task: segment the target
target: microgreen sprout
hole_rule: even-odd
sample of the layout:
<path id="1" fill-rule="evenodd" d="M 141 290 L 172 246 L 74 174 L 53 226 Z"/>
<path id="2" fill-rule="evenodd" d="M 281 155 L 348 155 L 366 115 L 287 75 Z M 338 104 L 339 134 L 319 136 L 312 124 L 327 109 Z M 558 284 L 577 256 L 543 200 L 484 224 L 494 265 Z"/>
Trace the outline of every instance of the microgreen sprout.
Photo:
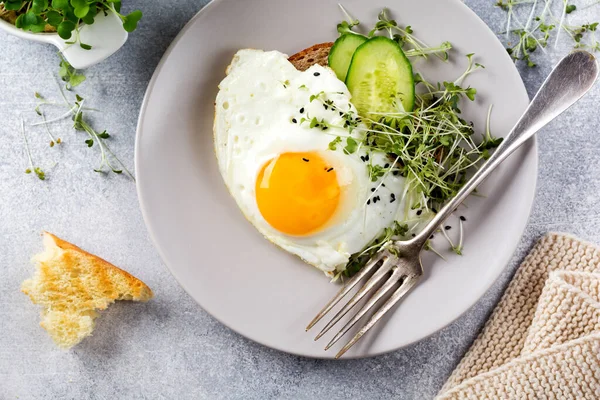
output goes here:
<path id="1" fill-rule="evenodd" d="M 433 247 L 430 240 L 427 240 L 423 248 L 424 250 L 429 251 L 430 251 L 445 261 L 447 261 L 447 259 L 438 251 Z"/>
<path id="2" fill-rule="evenodd" d="M 44 113 L 42 112 L 40 116 L 43 118 L 43 124 L 45 128 L 45 130 L 50 139 L 49 146 L 54 147 L 56 143 L 57 145 L 62 143 L 62 142 L 61 138 L 59 138 L 55 139 L 51 132 Z"/>
<path id="3" fill-rule="evenodd" d="M 105 140 L 111 137 L 107 131 L 98 132 L 87 122 L 84 116 L 84 111 L 93 109 L 84 107 L 85 100 L 76 93 L 74 103 L 68 100 L 60 85 L 59 86 L 60 93 L 68 110 L 65 114 L 51 120 L 47 120 L 43 112 L 39 115 L 43 118 L 43 122 L 32 124 L 32 126 L 45 125 L 51 138 L 54 143 L 61 143 L 61 139 L 54 140 L 49 130 L 49 124 L 59 121 L 70 116 L 73 121 L 73 128 L 77 131 L 81 131 L 87 133 L 87 138 L 83 142 L 90 148 L 96 144 L 100 152 L 100 165 L 93 170 L 104 174 L 107 170 L 117 174 L 122 174 L 124 171 L 131 179 L 135 180 L 133 175 L 113 152 L 107 144 Z M 37 94 L 36 98 L 41 101 L 38 104 L 37 109 L 45 105 L 50 104 L 41 95 Z M 116 165 L 120 166 L 117 169 Z"/>
<path id="4" fill-rule="evenodd" d="M 328 146 L 329 150 L 335 151 L 337 149 L 337 145 L 341 143 L 342 142 L 342 138 L 339 136 L 338 136 L 330 142 Z"/>
<path id="5" fill-rule="evenodd" d="M 352 17 L 350 15 L 347 11 L 343 5 L 338 3 L 338 5 L 345 16 L 346 20 L 337 25 L 337 30 L 340 35 L 347 34 L 351 34 L 362 35 L 352 30 L 352 28 L 360 24 L 359 20 Z"/>
<path id="6" fill-rule="evenodd" d="M 463 217 L 459 218 L 459 241 L 457 245 L 452 247 L 452 250 L 458 255 L 462 255 L 463 247 L 464 232 L 463 231 Z"/>
<path id="7" fill-rule="evenodd" d="M 107 139 L 111 136 L 105 131 L 99 133 L 88 124 L 84 118 L 82 109 L 84 101 L 84 99 L 78 96 L 75 104 L 77 108 L 73 115 L 74 129 L 86 132 L 90 138 L 85 141 L 89 148 L 93 146 L 94 142 L 98 143 L 98 147 L 100 148 L 101 158 L 99 167 L 93 170 L 96 172 L 105 173 L 105 166 L 114 173 L 121 174 L 124 170 L 131 179 L 135 180 L 133 175 L 124 165 L 120 160 L 110 149 L 103 139 Z M 121 169 L 117 169 L 111 162 L 109 156 L 113 159 L 120 165 Z"/>
<path id="8" fill-rule="evenodd" d="M 29 143 L 26 136 L 24 120 L 21 116 L 20 123 L 20 131 L 24 141 L 26 152 L 28 158 L 29 166 L 25 171 L 26 174 L 31 174 L 32 172 L 37 176 L 39 180 L 46 180 L 45 172 L 39 167 L 35 166 L 33 160 L 30 148 Z"/>
<path id="9" fill-rule="evenodd" d="M 499 0 L 495 5 L 507 12 L 507 25 L 504 33 L 508 52 L 514 60 L 523 62 L 529 67 L 534 67 L 536 64 L 532 56 L 538 49 L 545 53 L 548 42 L 552 37 L 554 41 L 554 47 L 558 46 L 563 30 L 572 39 L 574 48 L 583 48 L 593 51 L 600 51 L 600 47 L 594 33 L 598 22 L 586 23 L 579 25 L 572 25 L 568 23 L 571 15 L 579 8 L 569 0 Z M 523 14 L 528 15 L 527 21 L 523 22 L 516 17 Z M 588 8 L 599 3 L 598 0 L 583 8 Z"/>
<path id="10" fill-rule="evenodd" d="M 61 62 L 60 60 L 58 76 L 65 82 L 65 86 L 67 90 L 71 90 L 85 81 L 86 79 L 85 75 L 73 68 L 67 60 L 62 57 L 59 52 Z"/>
<path id="11" fill-rule="evenodd" d="M 403 48 L 407 57 L 420 57 L 427 58 L 428 55 L 434 55 L 445 61 L 449 59 L 448 51 L 452 49 L 451 43 L 446 41 L 437 46 L 431 47 L 413 35 L 413 30 L 411 26 L 401 27 L 396 20 L 390 19 L 387 14 L 387 9 L 383 9 L 378 17 L 378 20 L 375 26 L 366 37 L 371 38 L 378 32 L 383 31 L 392 39 L 399 43 Z M 348 34 L 352 34 L 366 36 L 352 29 L 360 24 L 359 20 L 355 19 L 348 14 L 344 7 L 339 5 L 347 19 L 338 24 L 337 28 L 339 35 Z"/>
<path id="12" fill-rule="evenodd" d="M 400 239 L 405 237 L 409 229 L 408 225 L 399 223 L 400 222 L 395 221 L 392 227 L 385 228 L 383 233 L 369 244 L 364 250 L 359 253 L 353 254 L 343 273 L 343 276 L 350 277 L 357 273 L 362 268 L 366 262 L 391 241 Z"/>
<path id="13" fill-rule="evenodd" d="M 454 250 L 456 247 L 451 239 L 447 233 L 445 228 L 449 228 L 451 226 L 445 226 L 447 227 L 442 227 L 439 231 L 443 234 L 442 235 L 450 245 L 450 249 Z"/>

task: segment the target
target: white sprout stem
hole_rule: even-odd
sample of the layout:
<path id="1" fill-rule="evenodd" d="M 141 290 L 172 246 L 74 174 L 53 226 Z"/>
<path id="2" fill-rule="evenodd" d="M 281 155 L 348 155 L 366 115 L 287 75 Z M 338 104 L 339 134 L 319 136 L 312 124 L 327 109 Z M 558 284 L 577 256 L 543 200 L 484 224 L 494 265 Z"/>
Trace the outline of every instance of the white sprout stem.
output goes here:
<path id="1" fill-rule="evenodd" d="M 353 23 L 357 21 L 357 20 L 352 17 L 341 3 L 338 3 L 338 5 L 345 17 L 347 18 L 348 22 Z"/>
<path id="2" fill-rule="evenodd" d="M 25 132 L 25 125 L 24 120 L 21 116 L 20 120 L 21 126 L 21 133 L 24 140 L 26 151 L 26 152 L 31 170 L 35 169 L 34 168 L 30 149 L 28 141 Z"/>
<path id="3" fill-rule="evenodd" d="M 64 92 L 62 87 L 59 82 L 55 79 L 55 81 L 59 89 L 60 94 L 64 101 L 67 106 L 70 107 L 70 104 Z"/>
<path id="4" fill-rule="evenodd" d="M 73 106 L 64 114 L 60 116 L 53 119 L 36 123 L 29 125 L 32 127 L 55 122 L 62 120 L 66 118 L 73 113 L 74 110 L 77 109 L 77 106 Z"/>
<path id="5" fill-rule="evenodd" d="M 537 4 L 538 0 L 534 0 L 533 3 L 533 5 L 531 7 L 531 11 L 529 14 L 529 18 L 527 18 L 527 22 L 525 25 L 525 31 L 527 31 L 533 20 L 533 16 L 535 13 L 535 9 L 537 8 Z"/>
<path id="6" fill-rule="evenodd" d="M 454 244 L 446 232 L 445 228 L 443 226 L 440 230 L 445 238 L 448 242 L 450 244 L 451 248 L 453 248 L 455 247 Z"/>
<path id="7" fill-rule="evenodd" d="M 493 104 L 490 104 L 487 115 L 486 122 L 486 139 L 490 139 L 491 137 L 491 131 L 490 127 L 491 123 L 491 115 L 493 107 Z"/>
<path id="8" fill-rule="evenodd" d="M 45 129 L 52 142 L 56 142 L 55 138 L 53 136 L 51 133 L 44 113 L 41 114 L 44 123 Z"/>
<path id="9" fill-rule="evenodd" d="M 459 251 L 462 251 L 463 245 L 463 236 L 464 238 L 463 231 L 463 222 L 462 218 L 463 217 L 459 218 L 459 240 L 458 247 Z"/>
<path id="10" fill-rule="evenodd" d="M 556 38 L 554 46 L 556 48 L 558 45 L 561 31 L 560 27 L 563 27 L 564 22 L 566 15 L 567 4 L 568 2 L 567 0 L 563 0 L 563 9 L 559 24 L 559 28 L 556 35 Z"/>
<path id="11" fill-rule="evenodd" d="M 446 261 L 448 260 L 441 254 L 430 244 L 428 246 L 428 250 L 432 251 L 435 254 L 443 260 Z"/>
<path id="12" fill-rule="evenodd" d="M 509 0 L 508 3 L 507 23 L 506 30 L 506 39 L 507 41 L 510 40 L 510 35 L 511 31 L 510 29 L 512 13 L 512 5 Z"/>

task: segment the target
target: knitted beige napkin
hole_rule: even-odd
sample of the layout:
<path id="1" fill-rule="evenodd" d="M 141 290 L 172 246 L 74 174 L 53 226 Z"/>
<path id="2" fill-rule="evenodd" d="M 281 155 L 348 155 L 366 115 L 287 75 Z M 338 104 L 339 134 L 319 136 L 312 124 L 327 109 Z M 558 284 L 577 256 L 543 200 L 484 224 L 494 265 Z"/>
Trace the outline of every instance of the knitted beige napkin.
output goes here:
<path id="1" fill-rule="evenodd" d="M 600 247 L 587 243 L 565 234 L 550 233 L 539 241 L 524 261 L 480 334 L 441 390 L 437 399 L 600 399 Z"/>

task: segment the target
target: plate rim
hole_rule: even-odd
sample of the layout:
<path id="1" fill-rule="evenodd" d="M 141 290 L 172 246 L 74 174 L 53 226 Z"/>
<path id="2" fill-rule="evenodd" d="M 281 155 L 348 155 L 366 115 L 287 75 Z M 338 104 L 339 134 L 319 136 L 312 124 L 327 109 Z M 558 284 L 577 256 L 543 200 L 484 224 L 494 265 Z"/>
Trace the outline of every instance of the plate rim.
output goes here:
<path id="1" fill-rule="evenodd" d="M 251 337 L 231 326 L 202 305 L 196 299 L 169 265 L 163 250 L 158 241 L 145 204 L 143 192 L 139 155 L 141 151 L 142 124 L 149 101 L 159 76 L 166 62 L 179 42 L 195 22 L 217 5 L 228 0 L 211 0 L 190 19 L 179 32 L 165 51 L 155 69 L 145 91 L 137 120 L 134 151 L 134 168 L 136 176 L 136 190 L 140 209 L 145 226 L 152 243 L 159 255 L 163 264 L 179 285 L 194 302 L 213 318 L 223 325 L 237 334 L 260 345 L 292 355 L 314 359 L 337 360 L 324 351 L 323 356 L 309 355 L 267 343 L 260 339 Z M 384 355 L 415 344 L 429 338 L 457 321 L 476 305 L 489 290 L 500 278 L 514 256 L 531 218 L 537 192 L 539 173 L 539 152 L 537 136 L 536 134 L 523 145 L 531 147 L 533 185 L 528 199 L 527 216 L 523 220 L 518 239 L 510 252 L 505 252 L 503 257 L 501 257 L 504 267 L 496 277 L 487 284 L 481 286 L 474 301 L 460 313 L 432 332 L 420 338 L 392 348 L 369 354 L 349 354 L 345 356 L 344 360 L 369 358 Z M 464 9 L 481 24 L 485 27 L 487 32 L 498 45 L 505 47 L 498 37 L 484 21 L 468 6 L 462 0 L 446 0 Z M 529 104 L 531 100 L 521 74 L 511 59 L 511 63 L 517 72 L 522 89 Z M 504 57 L 511 57 L 504 51 Z"/>

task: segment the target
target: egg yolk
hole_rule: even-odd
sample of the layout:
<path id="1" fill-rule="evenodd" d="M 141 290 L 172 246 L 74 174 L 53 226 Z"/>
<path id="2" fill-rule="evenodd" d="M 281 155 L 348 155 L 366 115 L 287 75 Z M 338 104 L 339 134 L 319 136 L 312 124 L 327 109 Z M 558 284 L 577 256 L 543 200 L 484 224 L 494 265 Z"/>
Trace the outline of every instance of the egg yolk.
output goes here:
<path id="1" fill-rule="evenodd" d="M 329 164 L 317 153 L 310 153 L 284 153 L 266 163 L 261 170 L 256 180 L 256 198 L 259 210 L 267 222 L 274 228 L 283 233 L 291 235 L 305 235 L 315 231 L 324 226 L 336 212 L 340 198 L 340 188 L 334 168 Z"/>

